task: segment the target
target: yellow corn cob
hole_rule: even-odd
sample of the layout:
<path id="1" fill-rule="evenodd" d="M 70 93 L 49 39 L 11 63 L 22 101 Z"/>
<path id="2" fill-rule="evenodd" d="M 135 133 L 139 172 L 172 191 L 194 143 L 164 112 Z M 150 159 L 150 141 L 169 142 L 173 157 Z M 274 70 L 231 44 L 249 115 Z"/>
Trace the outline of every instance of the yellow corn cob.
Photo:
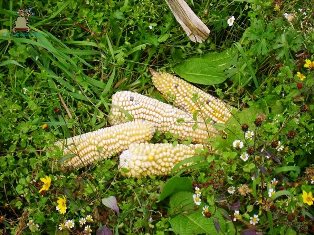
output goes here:
<path id="1" fill-rule="evenodd" d="M 194 113 L 196 111 L 200 111 L 200 117 L 204 120 L 211 119 L 215 122 L 221 123 L 225 123 L 231 116 L 230 107 L 222 101 L 204 92 L 198 88 L 179 78 L 170 74 L 162 72 L 157 72 L 151 69 L 152 79 L 154 86 L 164 95 L 167 100 L 171 100 L 174 104 L 174 105 L 183 110 L 190 113 Z M 196 97 L 195 101 L 193 97 Z"/>
<path id="2" fill-rule="evenodd" d="M 181 139 L 191 139 L 195 143 L 206 143 L 209 136 L 217 135 L 217 131 L 211 125 L 207 125 L 202 121 L 194 121 L 192 115 L 170 105 L 137 93 L 126 91 L 122 91 L 113 95 L 112 100 L 112 108 L 109 117 L 109 121 L 112 125 L 130 120 L 128 116 L 130 116 L 136 120 L 144 120 L 152 122 L 158 131 L 165 133 L 165 132 L 169 132 Z"/>
<path id="3" fill-rule="evenodd" d="M 181 161 L 194 155 L 195 155 L 196 149 L 204 148 L 201 144 L 191 145 L 187 145 L 179 144 L 175 146 L 169 143 L 165 144 L 157 144 L 142 143 L 138 144 L 131 144 L 128 150 L 123 151 L 119 158 L 119 168 L 122 169 L 122 174 L 132 177 L 141 177 L 151 175 L 166 175 L 170 173 L 174 165 Z M 125 169 L 129 171 L 125 172 Z"/>
<path id="4" fill-rule="evenodd" d="M 77 168 L 86 166 L 96 161 L 107 158 L 119 153 L 128 148 L 131 143 L 140 143 L 148 141 L 151 139 L 155 131 L 154 126 L 148 122 L 139 120 L 101 129 L 81 135 L 70 138 L 58 142 L 55 144 L 63 149 L 63 155 L 70 157 L 62 163 L 62 167 L 70 167 Z"/>

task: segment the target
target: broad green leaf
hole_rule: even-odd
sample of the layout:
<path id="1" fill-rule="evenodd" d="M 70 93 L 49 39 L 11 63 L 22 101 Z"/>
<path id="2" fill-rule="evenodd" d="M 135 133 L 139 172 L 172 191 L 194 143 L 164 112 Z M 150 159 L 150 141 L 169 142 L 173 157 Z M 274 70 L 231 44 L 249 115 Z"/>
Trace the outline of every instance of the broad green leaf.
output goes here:
<path id="1" fill-rule="evenodd" d="M 213 215 L 209 218 L 204 217 L 202 214 L 202 208 L 200 207 L 199 209 L 190 213 L 182 213 L 170 219 L 170 223 L 173 230 L 176 234 L 184 235 L 201 234 L 209 234 L 213 235 L 218 234 L 227 234 L 231 235 L 235 234 L 235 229 L 231 221 L 226 221 L 223 217 L 219 209 L 215 210 L 214 206 L 209 208 Z M 220 232 L 218 232 L 216 228 L 219 227 Z"/>
<path id="2" fill-rule="evenodd" d="M 170 179 L 169 179 L 164 186 L 159 198 L 159 201 L 161 201 L 175 193 L 182 191 L 192 191 L 192 181 L 190 178 L 186 177 L 174 177 Z"/>
<path id="3" fill-rule="evenodd" d="M 227 78 L 225 70 L 230 68 L 233 62 L 236 57 L 235 51 L 230 49 L 224 51 L 220 53 L 214 52 L 215 53 L 210 53 L 202 57 L 198 58 L 193 58 L 189 59 L 175 67 L 174 70 L 177 74 L 189 82 L 206 85 L 211 85 L 218 84 L 224 82 Z"/>
<path id="4" fill-rule="evenodd" d="M 184 191 L 179 191 L 171 196 L 170 198 L 169 205 L 170 206 L 169 213 L 172 216 L 177 215 L 181 213 L 190 213 L 194 211 L 195 209 L 195 205 L 193 199 L 193 194 L 192 192 Z"/>

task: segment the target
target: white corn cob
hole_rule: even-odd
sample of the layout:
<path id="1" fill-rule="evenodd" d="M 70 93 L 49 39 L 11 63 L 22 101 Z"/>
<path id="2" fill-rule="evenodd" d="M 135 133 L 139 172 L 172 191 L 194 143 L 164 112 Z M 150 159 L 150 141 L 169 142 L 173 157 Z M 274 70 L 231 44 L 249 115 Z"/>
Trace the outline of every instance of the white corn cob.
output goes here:
<path id="1" fill-rule="evenodd" d="M 170 105 L 149 97 L 132 92 L 126 91 L 118 92 L 112 96 L 112 108 L 109 117 L 109 122 L 112 124 L 116 124 L 127 121 L 130 115 L 134 120 L 144 120 L 152 122 L 155 126 L 157 130 L 164 133 L 168 132 L 176 136 L 181 140 L 188 139 L 195 143 L 206 143 L 209 137 L 217 134 L 217 130 L 210 125 L 206 125 L 202 120 L 198 121 L 193 120 L 192 115 Z"/>
<path id="2" fill-rule="evenodd" d="M 227 104 L 220 100 L 206 93 L 198 88 L 179 78 L 170 74 L 163 72 L 157 72 L 151 69 L 152 79 L 154 85 L 164 96 L 167 100 L 171 100 L 175 106 L 187 112 L 192 113 L 196 111 L 200 111 L 199 116 L 204 120 L 211 119 L 215 122 L 224 123 L 231 117 L 230 108 Z M 193 97 L 196 97 L 196 102 L 195 99 Z"/>
<path id="3" fill-rule="evenodd" d="M 117 154 L 128 148 L 131 143 L 140 143 L 150 141 L 155 131 L 154 126 L 148 122 L 139 120 L 101 129 L 81 135 L 66 139 L 62 141 L 59 141 L 55 144 L 63 149 L 63 153 L 65 157 L 69 157 L 62 164 L 63 167 L 70 167 L 77 168 L 89 165 L 94 162 Z"/>
<path id="4" fill-rule="evenodd" d="M 166 175 L 170 173 L 174 165 L 183 160 L 187 158 L 191 157 L 196 154 L 196 149 L 200 149 L 204 147 L 200 144 L 192 145 L 187 145 L 179 144 L 175 146 L 172 144 L 167 143 L 165 144 L 156 144 L 142 143 L 140 144 L 131 144 L 129 148 L 121 153 L 119 160 L 119 167 L 126 176 L 135 177 L 141 177 L 151 175 Z"/>

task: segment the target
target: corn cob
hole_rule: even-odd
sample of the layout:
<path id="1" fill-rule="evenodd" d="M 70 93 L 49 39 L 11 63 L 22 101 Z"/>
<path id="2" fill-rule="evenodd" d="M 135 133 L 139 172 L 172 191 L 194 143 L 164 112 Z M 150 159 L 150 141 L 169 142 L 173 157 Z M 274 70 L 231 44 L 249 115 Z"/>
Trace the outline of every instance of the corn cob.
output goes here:
<path id="1" fill-rule="evenodd" d="M 155 131 L 154 126 L 148 122 L 138 120 L 110 127 L 104 128 L 88 133 L 63 140 L 56 143 L 56 145 L 62 148 L 64 156 L 70 157 L 64 161 L 62 165 L 64 167 L 80 168 L 81 167 L 86 166 L 96 161 L 107 158 L 119 153 L 128 148 L 131 143 L 140 143 L 148 141 L 151 139 Z"/>
<path id="2" fill-rule="evenodd" d="M 123 151 L 119 158 L 119 168 L 122 169 L 122 174 L 131 177 L 141 177 L 151 175 L 166 175 L 170 173 L 174 165 L 183 160 L 187 158 L 191 157 L 196 154 L 196 149 L 204 147 L 200 144 L 192 145 L 187 145 L 179 144 L 175 146 L 169 143 L 165 144 L 157 144 L 141 143 L 139 144 L 131 144 L 128 150 Z"/>
<path id="3" fill-rule="evenodd" d="M 109 123 L 116 124 L 123 122 L 128 121 L 128 116 L 132 116 L 133 119 L 138 120 L 145 120 L 153 123 L 157 130 L 163 133 L 168 132 L 176 136 L 181 140 L 188 139 L 195 143 L 206 143 L 209 136 L 217 135 L 217 131 L 210 125 L 206 125 L 203 121 L 194 121 L 192 115 L 185 112 L 170 105 L 134 92 L 122 91 L 113 95 L 112 100 L 112 108 L 109 117 Z"/>
<path id="4" fill-rule="evenodd" d="M 161 72 L 157 72 L 151 69 L 152 79 L 154 85 L 164 96 L 167 100 L 171 100 L 175 106 L 187 112 L 192 113 L 196 111 L 200 111 L 200 116 L 203 120 L 212 119 L 213 122 L 224 123 L 231 117 L 230 107 L 222 101 L 204 92 L 198 88 L 177 77 L 167 73 Z"/>

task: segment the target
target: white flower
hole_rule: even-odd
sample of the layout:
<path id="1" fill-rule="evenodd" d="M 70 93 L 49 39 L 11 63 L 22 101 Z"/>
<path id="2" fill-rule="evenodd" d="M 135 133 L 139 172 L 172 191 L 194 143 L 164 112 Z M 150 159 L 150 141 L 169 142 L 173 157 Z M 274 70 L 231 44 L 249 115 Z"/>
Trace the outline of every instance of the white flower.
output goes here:
<path id="1" fill-rule="evenodd" d="M 249 157 L 249 154 L 245 153 L 244 153 L 240 155 L 240 157 L 243 161 L 247 161 Z"/>
<path id="2" fill-rule="evenodd" d="M 231 26 L 234 24 L 235 18 L 236 17 L 232 16 L 227 20 L 228 25 Z"/>
<path id="3" fill-rule="evenodd" d="M 249 139 L 252 140 L 254 136 L 254 132 L 252 131 L 249 131 L 245 132 L 245 139 Z"/>
<path id="4" fill-rule="evenodd" d="M 293 21 L 293 20 L 295 17 L 295 15 L 291 13 L 287 14 L 289 13 L 284 13 L 283 15 L 287 20 L 289 22 Z"/>
<path id="5" fill-rule="evenodd" d="M 93 222 L 93 219 L 91 215 L 87 215 L 85 219 L 86 219 L 87 222 Z"/>
<path id="6" fill-rule="evenodd" d="M 238 140 L 235 140 L 233 143 L 233 147 L 237 149 L 242 149 L 244 145 L 242 141 Z"/>
<path id="7" fill-rule="evenodd" d="M 268 196 L 271 197 L 275 194 L 275 192 L 273 188 L 269 188 L 268 192 Z"/>
<path id="8" fill-rule="evenodd" d="M 24 87 L 21 89 L 23 90 L 23 94 L 26 94 L 28 91 L 28 89 Z"/>
<path id="9" fill-rule="evenodd" d="M 88 235 L 90 235 L 92 232 L 92 228 L 91 230 L 90 225 L 88 225 L 84 228 L 84 232 Z"/>
<path id="10" fill-rule="evenodd" d="M 194 202 L 196 205 L 200 205 L 201 203 L 201 199 L 199 194 L 193 194 L 193 198 Z"/>
<path id="11" fill-rule="evenodd" d="M 69 229 L 73 228 L 75 224 L 74 221 L 75 220 L 67 220 L 65 223 L 65 227 Z"/>
<path id="12" fill-rule="evenodd" d="M 241 219 L 242 217 L 239 212 L 239 210 L 235 210 L 233 217 L 233 221 L 236 221 L 237 219 Z"/>
<path id="13" fill-rule="evenodd" d="M 234 194 L 235 190 L 235 187 L 234 186 L 230 186 L 230 188 L 229 186 L 227 190 L 229 194 Z"/>
<path id="14" fill-rule="evenodd" d="M 311 184 L 314 184 L 314 176 L 312 176 L 311 180 Z"/>
<path id="15" fill-rule="evenodd" d="M 209 215 L 210 215 L 209 207 L 206 205 L 202 208 L 202 215 L 206 217 Z"/>
<path id="16" fill-rule="evenodd" d="M 278 141 L 278 146 L 276 148 L 277 151 L 279 152 L 283 150 L 284 148 L 284 146 L 280 143 L 282 142 Z"/>
<path id="17" fill-rule="evenodd" d="M 34 222 L 33 220 L 29 220 L 29 223 L 28 221 L 27 225 L 29 228 L 31 232 L 35 232 L 39 231 L 39 225 L 35 223 Z"/>
<path id="18" fill-rule="evenodd" d="M 277 185 L 278 184 L 278 180 L 275 178 L 274 177 L 271 181 L 272 186 L 273 185 Z"/>
<path id="19" fill-rule="evenodd" d="M 80 221 L 79 219 L 80 226 L 83 226 L 86 222 L 86 218 L 80 218 Z"/>
<path id="20" fill-rule="evenodd" d="M 254 225 L 258 223 L 259 221 L 258 215 L 255 215 L 255 213 L 253 217 L 250 217 L 250 224 Z"/>
<path id="21" fill-rule="evenodd" d="M 148 26 L 151 31 L 153 28 L 153 27 L 154 26 L 150 25 Z"/>
<path id="22" fill-rule="evenodd" d="M 195 188 L 195 194 L 200 195 L 201 195 L 201 193 L 200 188 L 196 187 Z"/>

